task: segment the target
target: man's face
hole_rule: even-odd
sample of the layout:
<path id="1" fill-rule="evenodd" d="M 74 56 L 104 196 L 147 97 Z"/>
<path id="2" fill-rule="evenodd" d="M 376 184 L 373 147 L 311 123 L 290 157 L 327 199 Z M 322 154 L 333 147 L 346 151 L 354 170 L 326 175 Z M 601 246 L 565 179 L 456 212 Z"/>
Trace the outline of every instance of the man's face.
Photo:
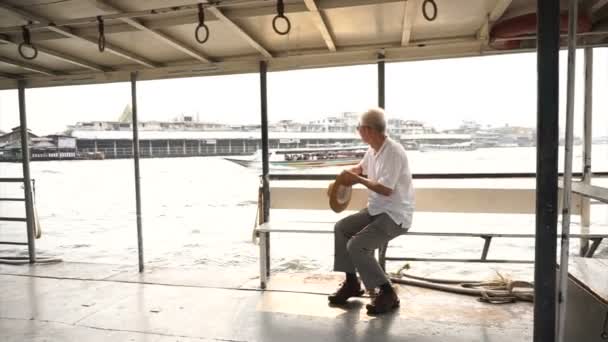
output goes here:
<path id="1" fill-rule="evenodd" d="M 368 143 L 370 142 L 368 141 L 371 128 L 368 124 L 367 126 L 362 120 L 357 126 L 357 130 L 363 142 Z"/>

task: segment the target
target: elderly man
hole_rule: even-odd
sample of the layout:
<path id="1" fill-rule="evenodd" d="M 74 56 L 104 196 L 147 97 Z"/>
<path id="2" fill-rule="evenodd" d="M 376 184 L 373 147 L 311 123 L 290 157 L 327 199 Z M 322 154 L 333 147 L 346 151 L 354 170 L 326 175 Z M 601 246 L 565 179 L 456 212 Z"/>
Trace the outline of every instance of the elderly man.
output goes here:
<path id="1" fill-rule="evenodd" d="M 408 230 L 412 221 L 414 193 L 411 176 L 405 149 L 386 135 L 386 123 L 383 109 L 370 109 L 362 115 L 357 128 L 362 140 L 370 146 L 359 165 L 342 172 L 342 176 L 351 184 L 360 183 L 369 190 L 368 207 L 335 223 L 335 244 L 334 271 L 345 272 L 346 278 L 337 291 L 328 297 L 330 304 L 345 304 L 348 298 L 362 295 L 363 291 L 356 273 L 358 271 L 365 287 L 372 295 L 372 302 L 366 306 L 369 314 L 378 314 L 387 312 L 399 306 L 399 299 L 389 279 L 374 256 L 374 251 L 392 239 Z"/>

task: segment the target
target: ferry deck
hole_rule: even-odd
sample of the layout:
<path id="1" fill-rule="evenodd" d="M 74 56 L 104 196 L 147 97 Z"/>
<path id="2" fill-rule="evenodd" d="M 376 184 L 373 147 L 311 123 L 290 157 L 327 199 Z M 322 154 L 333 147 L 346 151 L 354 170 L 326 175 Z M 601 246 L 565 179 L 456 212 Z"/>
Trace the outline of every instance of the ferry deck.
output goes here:
<path id="1" fill-rule="evenodd" d="M 129 266 L 69 262 L 53 263 L 35 254 L 36 225 L 28 154 L 22 158 L 23 174 L 0 181 L 24 183 L 24 199 L 25 208 L 24 218 L 1 218 L 25 223 L 28 243 L 1 241 L 28 249 L 26 261 L 8 256 L 2 260 L 23 265 L 0 265 L 0 337 L 2 341 L 440 341 L 602 341 L 608 338 L 608 299 L 605 260 L 590 258 L 607 232 L 570 234 L 569 215 L 588 216 L 589 200 L 608 202 L 608 189 L 591 184 L 591 97 L 593 48 L 606 46 L 604 26 L 608 17 L 608 3 L 603 0 L 568 1 L 536 0 L 295 0 L 281 1 L 249 0 L 217 1 L 169 0 L 25 1 L 11 0 L 0 2 L 0 89 L 18 89 L 23 150 L 28 150 L 26 92 L 32 88 L 131 81 L 137 226 L 138 258 Z M 288 229 L 270 226 L 270 209 L 280 207 L 265 158 L 261 177 L 259 225 L 255 233 L 260 249 L 260 277 L 229 274 L 209 274 L 179 269 L 146 268 L 144 254 L 145 225 L 141 220 L 137 115 L 137 81 L 248 73 L 260 73 L 260 110 L 263 150 L 268 147 L 267 72 L 364 64 L 378 64 L 378 106 L 385 107 L 385 64 L 393 62 L 479 56 L 536 51 L 538 58 L 537 168 L 535 174 L 510 176 L 535 178 L 536 186 L 520 192 L 502 191 L 488 203 L 479 188 L 457 193 L 467 199 L 453 207 L 439 207 L 443 201 L 425 203 L 418 210 L 457 212 L 491 211 L 536 214 L 535 245 L 534 303 L 491 305 L 469 297 L 410 286 L 400 286 L 401 309 L 375 318 L 365 313 L 366 298 L 355 299 L 346 307 L 328 307 L 326 296 L 335 288 L 339 274 L 272 274 L 270 236 Z M 567 151 L 566 169 L 560 180 L 557 169 L 559 50 L 569 46 L 567 146 L 571 146 L 575 48 L 585 48 L 585 169 L 581 175 L 572 175 L 572 153 Z M 567 252 L 570 240 L 581 240 L 582 257 L 571 258 L 563 252 L 556 267 L 558 240 Z M 478 234 L 486 241 L 481 258 L 467 262 L 509 262 L 486 259 L 492 237 Z M 317 194 L 309 192 L 290 205 L 309 206 Z M 456 194 L 449 189 L 433 189 L 435 198 Z M 562 225 L 558 239 L 558 208 L 563 209 Z M 306 228 L 294 233 L 319 233 Z M 480 178 L 491 178 L 496 175 L 476 175 Z"/>

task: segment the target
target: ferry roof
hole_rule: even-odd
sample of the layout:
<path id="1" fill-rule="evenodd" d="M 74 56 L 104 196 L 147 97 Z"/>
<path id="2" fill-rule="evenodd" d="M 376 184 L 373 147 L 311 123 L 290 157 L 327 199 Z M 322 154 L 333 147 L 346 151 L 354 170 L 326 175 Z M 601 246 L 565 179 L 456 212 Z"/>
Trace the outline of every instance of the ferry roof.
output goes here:
<path id="1" fill-rule="evenodd" d="M 18 79 L 26 79 L 25 87 L 39 87 L 128 81 L 132 71 L 138 71 L 138 80 L 144 80 L 257 72 L 261 61 L 267 61 L 269 71 L 373 63 L 379 60 L 400 61 L 499 54 L 534 50 L 534 38 L 532 33 L 516 48 L 496 49 L 496 44 L 515 39 L 493 36 L 493 28 L 508 19 L 535 12 L 536 1 L 532 0 L 284 0 L 284 15 L 291 21 L 291 30 L 285 36 L 274 33 L 272 24 L 277 12 L 276 0 L 232 0 L 204 2 L 204 24 L 209 28 L 209 39 L 202 45 L 195 40 L 195 30 L 199 24 L 197 0 L 106 0 L 84 1 L 7 0 L 0 2 L 0 89 L 15 89 Z M 600 32 L 607 9 L 606 1 L 583 0 L 580 13 L 589 16 L 595 32 L 584 34 L 579 45 L 602 46 L 605 36 Z M 38 56 L 30 61 L 19 55 L 19 45 L 28 39 L 25 28 L 29 34 L 29 43 L 37 48 Z M 98 15 L 103 23 L 104 51 L 100 52 Z M 433 3 L 437 6 L 436 18 L 432 22 L 424 18 L 423 9 L 425 2 L 426 16 L 433 17 Z M 32 51 L 24 44 L 24 56 L 29 57 Z M 204 33 L 200 31 L 199 39 L 203 39 Z M 530 29 L 518 26 L 512 29 Z"/>

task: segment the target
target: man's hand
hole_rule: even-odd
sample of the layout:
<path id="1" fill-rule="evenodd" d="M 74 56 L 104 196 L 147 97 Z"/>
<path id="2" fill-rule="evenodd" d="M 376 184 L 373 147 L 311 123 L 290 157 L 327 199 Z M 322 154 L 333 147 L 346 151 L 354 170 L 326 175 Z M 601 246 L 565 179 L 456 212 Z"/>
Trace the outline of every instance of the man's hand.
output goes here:
<path id="1" fill-rule="evenodd" d="M 359 164 L 347 170 L 357 175 L 361 175 L 362 173 L 362 168 Z"/>
<path id="2" fill-rule="evenodd" d="M 342 183 L 346 185 L 351 186 L 360 182 L 361 177 L 354 172 L 349 170 L 343 170 L 339 176 L 341 179 Z"/>

